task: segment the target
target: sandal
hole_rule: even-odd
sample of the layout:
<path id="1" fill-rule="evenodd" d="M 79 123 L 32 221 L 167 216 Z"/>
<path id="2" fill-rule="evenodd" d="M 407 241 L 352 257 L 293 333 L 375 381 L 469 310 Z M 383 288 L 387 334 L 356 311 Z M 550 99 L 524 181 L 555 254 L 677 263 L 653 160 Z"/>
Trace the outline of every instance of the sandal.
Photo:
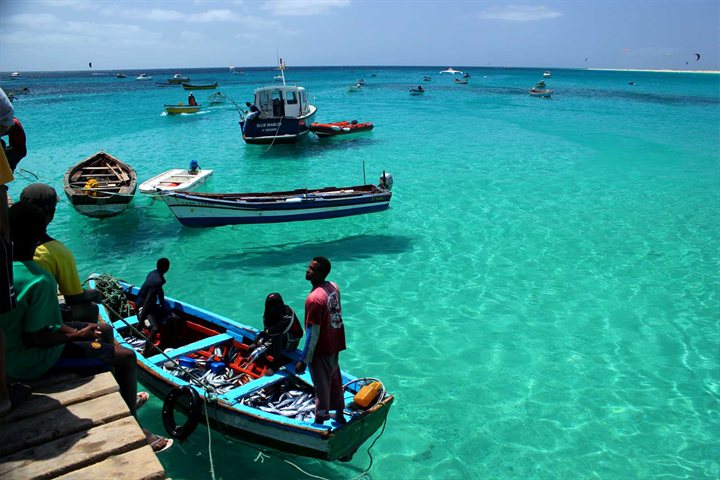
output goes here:
<path id="1" fill-rule="evenodd" d="M 170 448 L 173 443 L 173 439 L 163 437 L 158 435 L 150 434 L 150 437 L 148 437 L 148 441 L 155 454 L 157 454 L 166 450 Z"/>
<path id="2" fill-rule="evenodd" d="M 137 411 L 140 408 L 149 400 L 149 396 L 148 392 L 141 391 L 143 392 L 138 392 L 136 396 L 136 402 L 135 407 Z"/>

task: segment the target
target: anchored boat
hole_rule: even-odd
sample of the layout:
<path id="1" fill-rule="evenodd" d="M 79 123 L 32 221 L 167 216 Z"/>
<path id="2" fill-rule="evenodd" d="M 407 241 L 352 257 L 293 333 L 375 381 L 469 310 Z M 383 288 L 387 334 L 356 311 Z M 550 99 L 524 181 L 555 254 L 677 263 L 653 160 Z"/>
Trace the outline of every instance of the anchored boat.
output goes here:
<path id="1" fill-rule="evenodd" d="M 216 89 L 219 83 L 215 82 L 211 84 L 199 84 L 181 83 L 181 84 L 185 90 L 203 90 Z"/>
<path id="2" fill-rule="evenodd" d="M 165 302 L 180 319 L 175 325 L 173 340 L 159 336 L 152 340 L 158 347 L 152 356 L 143 357 L 148 330 L 142 326 L 125 301 L 134 302 L 138 293 L 138 287 L 108 277 L 94 275 L 90 285 L 103 291 L 105 298 L 117 299 L 110 307 L 101 305 L 100 316 L 113 326 L 115 339 L 122 345 L 137 350 L 138 379 L 149 391 L 165 400 L 162 412 L 163 422 L 170 435 L 181 440 L 187 438 L 199 423 L 209 418 L 211 428 L 243 441 L 293 454 L 331 461 L 338 460 L 347 461 L 384 424 L 394 399 L 377 379 L 355 377 L 341 371 L 345 403 L 344 415 L 346 424 L 328 420 L 321 424 L 314 423 L 314 389 L 309 372 L 297 375 L 294 366 L 302 357 L 300 350 L 285 352 L 280 362 L 283 367 L 267 376 L 271 359 L 259 348 L 255 349 L 251 346 L 259 333 L 257 329 L 175 299 L 165 296 Z M 183 425 L 177 425 L 174 410 L 182 411 L 188 417 Z"/>
<path id="3" fill-rule="evenodd" d="M 165 104 L 164 107 L 166 113 L 171 114 L 196 113 L 201 109 L 201 104 L 193 105 L 188 105 L 180 103 L 176 105 L 169 104 Z"/>
<path id="4" fill-rule="evenodd" d="M 370 122 L 359 122 L 356 120 L 349 121 L 351 122 L 345 121 L 326 123 L 312 123 L 309 130 L 319 137 L 328 137 L 333 136 L 357 134 L 371 131 L 375 126 Z"/>
<path id="5" fill-rule="evenodd" d="M 315 106 L 309 103 L 306 91 L 303 87 L 286 85 L 284 77 L 284 62 L 280 59 L 280 70 L 284 85 L 260 87 L 254 91 L 254 104 L 260 112 L 241 116 L 240 123 L 244 141 L 249 144 L 259 144 L 292 143 L 307 135 L 317 110 Z"/>
<path id="6" fill-rule="evenodd" d="M 139 191 L 144 194 L 152 194 L 161 191 L 190 191 L 195 189 L 206 183 L 209 178 L 213 174 L 213 170 L 208 170 L 198 169 L 196 173 L 192 173 L 187 169 L 172 169 L 153 177 L 140 185 Z"/>
<path id="7" fill-rule="evenodd" d="M 329 187 L 314 189 L 301 189 L 289 191 L 249 193 L 202 193 L 160 192 L 160 196 L 183 225 L 191 227 L 212 227 L 228 225 L 289 222 L 343 217 L 382 211 L 388 209 L 392 195 L 391 191 L 393 180 L 390 174 L 383 173 L 377 186 L 369 184 L 345 187 Z"/>
<path id="8" fill-rule="evenodd" d="M 66 171 L 63 178 L 64 190 L 69 201 L 78 212 L 89 217 L 100 218 L 105 218 L 117 215 L 124 211 L 134 196 L 136 188 L 136 173 L 133 168 L 107 153 L 100 151 L 75 165 Z"/>

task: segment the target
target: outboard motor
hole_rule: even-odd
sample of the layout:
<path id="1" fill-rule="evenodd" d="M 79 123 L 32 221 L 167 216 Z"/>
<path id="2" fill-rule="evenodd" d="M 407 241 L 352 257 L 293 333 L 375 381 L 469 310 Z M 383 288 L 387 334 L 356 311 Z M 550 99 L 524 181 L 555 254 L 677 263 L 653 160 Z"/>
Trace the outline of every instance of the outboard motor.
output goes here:
<path id="1" fill-rule="evenodd" d="M 380 178 L 378 186 L 384 189 L 391 190 L 393 185 L 393 179 L 392 174 L 384 172 L 383 170 L 383 173 Z"/>

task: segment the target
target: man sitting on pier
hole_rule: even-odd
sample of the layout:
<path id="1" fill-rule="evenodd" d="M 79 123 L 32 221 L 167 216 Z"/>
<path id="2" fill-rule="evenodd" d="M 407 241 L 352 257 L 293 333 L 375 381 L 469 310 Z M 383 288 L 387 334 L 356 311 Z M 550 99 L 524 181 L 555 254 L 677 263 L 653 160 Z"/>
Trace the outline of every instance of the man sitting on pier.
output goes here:
<path id="1" fill-rule="evenodd" d="M 98 316 L 98 304 L 103 300 L 100 291 L 89 289 L 83 289 L 72 252 L 61 242 L 51 237 L 45 232 L 35 252 L 34 257 L 35 262 L 53 275 L 69 310 L 66 320 L 96 323 Z M 45 215 L 46 226 L 50 225 L 54 217 L 58 198 L 55 189 L 49 185 L 41 183 L 36 183 L 28 186 L 23 189 L 20 196 L 21 201 L 33 204 L 41 209 Z"/>
<path id="2" fill-rule="evenodd" d="M 59 360 L 71 358 L 81 362 L 93 363 L 100 361 L 112 368 L 122 396 L 131 412 L 135 416 L 137 397 L 137 371 L 136 356 L 133 350 L 117 345 L 113 342 L 111 326 L 106 324 L 77 322 L 63 323 L 57 299 L 57 285 L 51 274 L 39 266 L 33 259 L 35 248 L 45 232 L 45 214 L 37 206 L 22 201 L 10 207 L 10 234 L 14 244 L 13 265 L 14 283 L 17 299 L 17 308 L 0 316 L 0 326 L 6 333 L 6 371 L 9 376 L 19 379 L 33 379 L 42 376 L 57 364 Z M 172 441 L 145 431 L 146 437 L 155 451 L 160 451 L 168 447 Z"/>

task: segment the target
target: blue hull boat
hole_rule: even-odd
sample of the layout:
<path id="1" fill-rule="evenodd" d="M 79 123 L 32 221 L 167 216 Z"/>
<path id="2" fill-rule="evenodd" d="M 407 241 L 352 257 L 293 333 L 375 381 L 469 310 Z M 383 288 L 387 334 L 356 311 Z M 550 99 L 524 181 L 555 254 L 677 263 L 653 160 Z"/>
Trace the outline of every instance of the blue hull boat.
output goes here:
<path id="1" fill-rule="evenodd" d="M 383 173 L 378 185 L 363 185 L 344 187 L 329 187 L 318 189 L 301 189 L 289 191 L 249 193 L 225 193 L 159 192 L 161 198 L 168 206 L 179 221 L 184 225 L 190 227 L 214 227 L 228 225 L 288 222 L 335 218 L 383 211 L 389 208 L 389 204 L 392 197 L 392 178 L 390 174 Z"/>
<path id="2" fill-rule="evenodd" d="M 328 420 L 322 424 L 314 423 L 314 392 L 308 371 L 301 375 L 295 374 L 294 365 L 302 357 L 298 349 L 282 357 L 283 366 L 275 373 L 267 376 L 270 357 L 256 354 L 251 345 L 256 339 L 259 330 L 167 296 L 166 302 L 181 320 L 175 324 L 172 336 L 162 337 L 166 332 L 152 340 L 157 346 L 147 358 L 142 355 L 148 330 L 138 323 L 138 319 L 123 307 L 124 297 L 130 302 L 131 309 L 139 288 L 106 275 L 93 275 L 90 285 L 103 291 L 107 298 L 122 299 L 114 303 L 110 299 L 99 309 L 103 320 L 113 325 L 115 338 L 120 344 L 137 351 L 138 380 L 155 395 L 166 400 L 163 407 L 163 422 L 170 435 L 182 440 L 190 435 L 199 422 L 209 419 L 210 427 L 241 441 L 297 455 L 332 461 L 348 461 L 361 445 L 383 426 L 394 399 L 382 386 L 370 402 L 362 402 L 369 386 L 383 384 L 375 379 L 357 378 L 343 371 L 346 424 Z M 175 423 L 175 409 L 188 416 L 185 424 L 179 426 Z M 107 296 L 108 288 L 116 294 Z"/>

